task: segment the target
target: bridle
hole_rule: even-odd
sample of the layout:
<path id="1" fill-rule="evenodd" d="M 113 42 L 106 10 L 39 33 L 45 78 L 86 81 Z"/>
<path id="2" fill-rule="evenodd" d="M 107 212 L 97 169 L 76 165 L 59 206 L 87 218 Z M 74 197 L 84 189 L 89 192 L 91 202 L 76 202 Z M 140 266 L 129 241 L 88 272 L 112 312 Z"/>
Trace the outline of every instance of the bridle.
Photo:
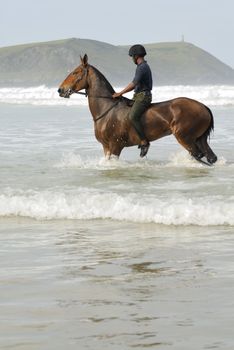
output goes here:
<path id="1" fill-rule="evenodd" d="M 87 98 L 88 94 L 87 89 L 84 90 L 87 92 L 83 93 L 85 92 L 81 92 L 71 89 L 73 88 L 69 88 L 67 91 L 67 97 L 70 97 L 71 94 L 75 93 L 83 95 L 85 95 Z M 88 68 L 86 67 L 85 66 L 82 76 L 79 76 L 75 81 L 74 85 L 75 85 L 79 82 L 84 78 L 87 78 L 88 72 Z"/>

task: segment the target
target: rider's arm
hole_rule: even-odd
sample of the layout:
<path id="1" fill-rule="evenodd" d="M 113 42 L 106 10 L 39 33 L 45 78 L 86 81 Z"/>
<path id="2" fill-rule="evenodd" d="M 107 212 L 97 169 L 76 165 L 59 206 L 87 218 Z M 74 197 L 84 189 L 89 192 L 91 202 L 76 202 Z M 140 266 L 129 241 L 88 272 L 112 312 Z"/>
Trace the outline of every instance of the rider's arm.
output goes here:
<path id="1" fill-rule="evenodd" d="M 115 92 L 112 96 L 114 97 L 112 98 L 116 98 L 121 96 L 126 93 L 131 91 L 134 90 L 135 86 L 135 84 L 136 83 L 132 82 L 128 84 L 123 90 L 118 93 Z"/>

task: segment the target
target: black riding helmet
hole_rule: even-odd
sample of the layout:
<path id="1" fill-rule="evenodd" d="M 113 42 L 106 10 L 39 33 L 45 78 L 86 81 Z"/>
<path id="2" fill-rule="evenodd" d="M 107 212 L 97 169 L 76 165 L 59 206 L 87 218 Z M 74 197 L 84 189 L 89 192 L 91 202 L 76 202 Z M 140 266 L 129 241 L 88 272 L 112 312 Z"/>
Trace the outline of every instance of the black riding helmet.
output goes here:
<path id="1" fill-rule="evenodd" d="M 147 54 L 145 49 L 144 46 L 143 46 L 139 44 L 135 44 L 137 45 L 132 45 L 134 46 L 130 47 L 129 52 L 129 56 L 138 56 L 143 57 Z"/>

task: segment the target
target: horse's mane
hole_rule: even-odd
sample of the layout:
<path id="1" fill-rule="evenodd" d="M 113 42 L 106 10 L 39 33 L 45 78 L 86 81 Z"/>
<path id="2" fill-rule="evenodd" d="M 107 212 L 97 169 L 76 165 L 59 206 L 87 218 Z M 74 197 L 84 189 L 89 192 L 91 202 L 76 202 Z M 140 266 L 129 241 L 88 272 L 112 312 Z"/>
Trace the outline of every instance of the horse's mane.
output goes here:
<path id="1" fill-rule="evenodd" d="M 89 65 L 95 72 L 95 73 L 97 76 L 102 82 L 105 86 L 105 87 L 110 94 L 111 94 L 112 96 L 115 91 L 112 86 L 103 74 L 95 67 L 91 65 Z M 130 99 L 122 96 L 121 99 L 120 103 L 125 105 L 126 106 L 131 107 L 133 103 L 134 102 Z"/>
<path id="2" fill-rule="evenodd" d="M 104 84 L 108 91 L 112 94 L 115 92 L 112 86 L 103 74 L 95 67 L 91 65 L 89 66 L 94 70 L 98 77 Z"/>

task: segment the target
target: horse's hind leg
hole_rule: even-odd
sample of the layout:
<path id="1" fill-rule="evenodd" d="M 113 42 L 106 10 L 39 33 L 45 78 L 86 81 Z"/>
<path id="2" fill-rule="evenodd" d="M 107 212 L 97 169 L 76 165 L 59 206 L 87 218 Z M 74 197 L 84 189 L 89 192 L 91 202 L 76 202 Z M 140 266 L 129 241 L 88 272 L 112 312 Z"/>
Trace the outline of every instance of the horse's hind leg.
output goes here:
<path id="1" fill-rule="evenodd" d="M 191 137 L 182 137 L 181 135 L 175 134 L 174 135 L 179 143 L 197 160 L 199 161 L 204 155 L 204 154 L 200 148 L 196 143 L 195 140 L 191 139 Z"/>
<path id="2" fill-rule="evenodd" d="M 207 142 L 207 138 L 208 137 L 204 136 L 196 140 L 196 144 L 198 147 L 202 152 L 207 159 L 207 160 L 210 164 L 214 164 L 217 160 L 217 156 L 214 153 L 210 147 Z"/>

